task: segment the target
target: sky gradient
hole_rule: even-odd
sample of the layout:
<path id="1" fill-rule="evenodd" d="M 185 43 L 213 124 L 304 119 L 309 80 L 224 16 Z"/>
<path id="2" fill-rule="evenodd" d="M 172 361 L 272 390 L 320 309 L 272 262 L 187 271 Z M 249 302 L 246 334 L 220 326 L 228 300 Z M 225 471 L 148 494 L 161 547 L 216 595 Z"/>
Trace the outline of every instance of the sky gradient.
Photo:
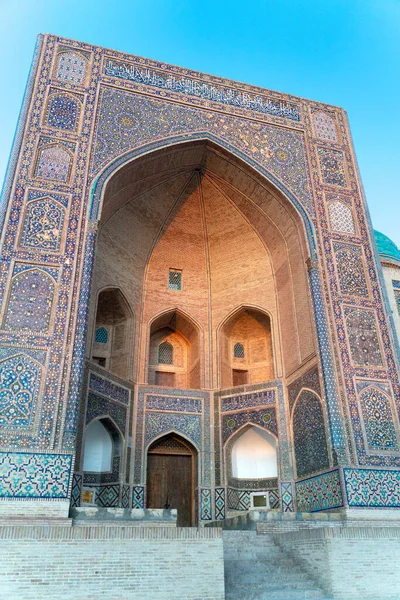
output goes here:
<path id="1" fill-rule="evenodd" d="M 217 75 L 340 106 L 347 110 L 360 168 L 374 227 L 387 235 L 400 247 L 400 196 L 398 179 L 400 168 L 399 140 L 400 136 L 399 102 L 400 92 L 400 0 L 254 0 L 250 3 L 187 0 L 170 2 L 158 0 L 123 0 L 112 2 L 101 0 L 0 0 L 0 45 L 3 73 L 3 92 L 0 96 L 0 183 L 4 176 L 36 40 L 38 33 L 51 33 Z"/>

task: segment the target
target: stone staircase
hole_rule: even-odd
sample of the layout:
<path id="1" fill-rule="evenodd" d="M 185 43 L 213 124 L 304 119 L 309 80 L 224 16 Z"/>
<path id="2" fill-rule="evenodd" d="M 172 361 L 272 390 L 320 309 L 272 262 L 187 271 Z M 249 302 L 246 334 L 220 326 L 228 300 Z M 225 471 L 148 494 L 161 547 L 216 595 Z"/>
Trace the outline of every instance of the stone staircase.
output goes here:
<path id="1" fill-rule="evenodd" d="M 331 600 L 293 561 L 284 554 L 274 542 L 272 535 L 259 535 L 253 530 L 230 531 L 226 529 L 223 533 L 225 573 L 225 600 L 298 600 L 302 599 Z"/>

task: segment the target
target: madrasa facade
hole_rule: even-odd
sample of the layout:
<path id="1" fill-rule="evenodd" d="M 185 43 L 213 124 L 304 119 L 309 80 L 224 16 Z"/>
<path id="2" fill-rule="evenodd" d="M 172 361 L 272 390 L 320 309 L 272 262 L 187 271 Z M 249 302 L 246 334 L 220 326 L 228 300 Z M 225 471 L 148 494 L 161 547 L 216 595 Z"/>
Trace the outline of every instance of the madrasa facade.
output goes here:
<path id="1" fill-rule="evenodd" d="M 0 460 L 0 516 L 67 518 L 71 507 L 109 507 L 131 509 L 178 509 L 178 525 L 191 527 L 224 520 L 231 514 L 261 506 L 283 513 L 400 509 L 399 348 L 400 252 L 382 233 L 375 240 L 357 166 L 346 112 L 341 108 L 50 35 L 39 36 L 5 182 L 1 208 L 0 422 L 2 430 Z"/>

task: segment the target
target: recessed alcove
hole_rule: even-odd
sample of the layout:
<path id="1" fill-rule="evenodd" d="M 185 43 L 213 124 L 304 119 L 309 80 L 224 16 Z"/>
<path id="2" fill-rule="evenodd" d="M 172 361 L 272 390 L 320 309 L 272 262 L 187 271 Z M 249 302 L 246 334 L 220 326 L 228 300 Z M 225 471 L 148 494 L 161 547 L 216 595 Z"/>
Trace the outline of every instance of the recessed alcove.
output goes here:
<path id="1" fill-rule="evenodd" d="M 220 353 L 221 359 L 220 363 L 222 387 L 226 388 L 267 381 L 274 378 L 274 367 L 273 360 L 270 317 L 261 311 L 253 308 L 242 308 L 229 318 L 220 331 Z"/>
<path id="2" fill-rule="evenodd" d="M 99 294 L 97 305 L 94 336 L 92 347 L 92 361 L 103 367 L 118 376 L 127 379 L 131 379 L 132 345 L 132 332 L 133 320 L 128 304 L 121 291 L 115 288 L 102 290 Z"/>
<path id="3" fill-rule="evenodd" d="M 196 389 L 200 387 L 200 378 L 201 370 L 199 346 L 199 330 L 189 318 L 178 311 L 170 311 L 161 315 L 154 320 L 150 327 L 148 381 L 149 385 L 159 385 L 164 387 L 187 388 Z"/>
<path id="4" fill-rule="evenodd" d="M 251 426 L 241 431 L 234 441 L 231 447 L 231 462 L 232 476 L 237 479 L 260 479 L 273 478 L 277 477 L 278 472 L 277 467 L 277 448 L 276 439 L 268 432 L 258 427 Z"/>

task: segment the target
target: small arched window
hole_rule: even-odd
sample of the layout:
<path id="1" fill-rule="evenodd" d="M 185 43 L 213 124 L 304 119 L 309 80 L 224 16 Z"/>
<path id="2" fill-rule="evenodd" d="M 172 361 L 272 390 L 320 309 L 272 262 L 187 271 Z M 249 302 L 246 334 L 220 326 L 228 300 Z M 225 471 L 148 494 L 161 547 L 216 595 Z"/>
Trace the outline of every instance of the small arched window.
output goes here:
<path id="1" fill-rule="evenodd" d="M 234 348 L 234 353 L 233 351 L 234 358 L 244 358 L 245 356 L 245 354 L 244 345 L 240 343 L 235 343 Z"/>
<path id="2" fill-rule="evenodd" d="M 173 364 L 173 347 L 170 343 L 166 342 L 162 342 L 159 346 L 158 351 L 158 363 L 161 364 Z"/>
<path id="3" fill-rule="evenodd" d="M 95 337 L 95 342 L 98 343 L 107 344 L 108 342 L 108 332 L 106 328 L 105 327 L 101 327 L 96 330 Z"/>

